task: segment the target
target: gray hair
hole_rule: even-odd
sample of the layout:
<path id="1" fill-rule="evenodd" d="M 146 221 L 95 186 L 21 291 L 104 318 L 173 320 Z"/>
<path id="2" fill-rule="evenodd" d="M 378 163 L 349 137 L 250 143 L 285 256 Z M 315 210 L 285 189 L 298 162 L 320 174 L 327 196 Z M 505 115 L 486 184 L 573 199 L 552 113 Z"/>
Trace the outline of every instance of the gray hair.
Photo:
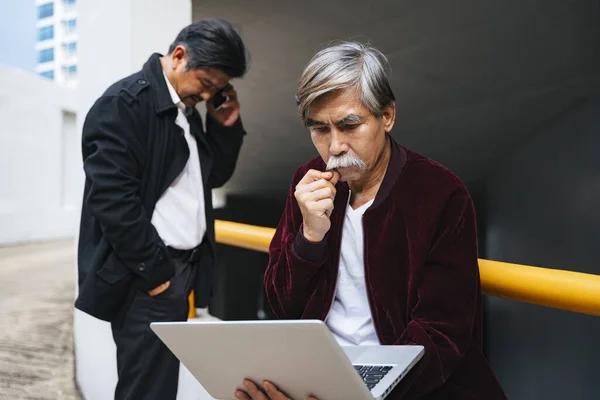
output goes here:
<path id="1" fill-rule="evenodd" d="M 313 57 L 304 70 L 299 81 L 296 97 L 299 114 L 305 123 L 311 105 L 316 99 L 323 95 L 339 89 L 355 88 L 359 94 L 362 103 L 376 118 L 380 118 L 385 108 L 393 104 L 396 100 L 389 83 L 389 64 L 387 58 L 378 50 L 368 45 L 355 42 L 344 42 L 327 47 L 320 51 Z"/>

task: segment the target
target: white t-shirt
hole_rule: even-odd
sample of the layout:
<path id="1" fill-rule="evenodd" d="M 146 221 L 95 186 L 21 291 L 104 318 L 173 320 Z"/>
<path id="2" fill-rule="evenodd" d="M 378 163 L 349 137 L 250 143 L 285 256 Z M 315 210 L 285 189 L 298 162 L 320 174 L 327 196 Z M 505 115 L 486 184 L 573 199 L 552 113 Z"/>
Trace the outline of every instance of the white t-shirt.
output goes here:
<path id="1" fill-rule="evenodd" d="M 339 270 L 335 296 L 333 304 L 326 321 L 327 325 L 340 345 L 380 345 L 379 340 L 376 333 L 367 296 L 365 276 L 363 231 L 362 218 L 365 211 L 373 204 L 373 199 L 355 210 L 348 204 L 346 208 L 346 213 L 343 227 Z"/>

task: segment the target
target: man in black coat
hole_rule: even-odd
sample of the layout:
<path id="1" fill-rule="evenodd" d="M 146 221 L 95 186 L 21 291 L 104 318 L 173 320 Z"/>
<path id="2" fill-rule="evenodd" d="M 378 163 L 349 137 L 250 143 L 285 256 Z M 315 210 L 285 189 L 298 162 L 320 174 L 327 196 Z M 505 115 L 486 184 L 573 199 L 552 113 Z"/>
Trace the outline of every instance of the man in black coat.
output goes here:
<path id="1" fill-rule="evenodd" d="M 153 54 L 140 71 L 113 84 L 95 103 L 87 114 L 83 128 L 82 149 L 86 177 L 81 219 L 78 253 L 79 294 L 74 306 L 88 314 L 110 322 L 117 349 L 118 380 L 115 399 L 176 399 L 180 363 L 149 328 L 149 323 L 156 321 L 186 321 L 188 313 L 188 295 L 194 288 L 196 308 L 207 308 L 215 265 L 215 240 L 211 190 L 226 183 L 233 173 L 245 133 L 240 117 L 240 106 L 230 79 L 244 76 L 247 69 L 246 49 L 240 37 L 228 22 L 221 20 L 202 20 L 183 29 L 172 44 L 167 55 Z M 195 105 L 201 101 L 207 101 L 206 132 Z"/>

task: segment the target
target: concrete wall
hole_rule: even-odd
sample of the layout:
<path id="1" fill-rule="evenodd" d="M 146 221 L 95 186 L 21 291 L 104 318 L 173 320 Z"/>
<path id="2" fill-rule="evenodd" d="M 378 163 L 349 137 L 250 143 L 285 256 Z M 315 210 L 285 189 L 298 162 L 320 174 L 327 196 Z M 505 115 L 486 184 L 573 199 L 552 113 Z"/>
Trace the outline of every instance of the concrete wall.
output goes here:
<path id="1" fill-rule="evenodd" d="M 551 122 L 536 136 L 505 157 L 487 181 L 486 212 L 486 257 L 496 260 L 600 274 L 600 99 L 581 104 L 566 114 Z M 488 297 L 487 352 L 494 368 L 505 388 L 510 399 L 544 400 L 561 399 L 579 400 L 600 398 L 600 386 L 597 381 L 598 361 L 600 357 L 600 318 Z"/>
<path id="2" fill-rule="evenodd" d="M 61 87 L 31 72 L 8 68 L 0 68 L 0 118 L 2 125 L 0 132 L 0 244 L 23 242 L 72 236 L 78 220 L 77 210 L 81 195 L 77 186 L 77 163 L 80 157 L 79 135 L 76 124 L 76 93 L 71 89 Z"/>

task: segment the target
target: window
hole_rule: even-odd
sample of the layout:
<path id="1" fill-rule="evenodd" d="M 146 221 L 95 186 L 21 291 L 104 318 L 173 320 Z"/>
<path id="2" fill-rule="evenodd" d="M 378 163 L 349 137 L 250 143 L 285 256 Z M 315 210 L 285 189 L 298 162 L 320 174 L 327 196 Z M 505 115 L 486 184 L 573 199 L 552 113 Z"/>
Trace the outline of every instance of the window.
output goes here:
<path id="1" fill-rule="evenodd" d="M 54 10 L 53 3 L 46 3 L 48 4 L 39 5 L 38 8 L 38 19 L 41 19 L 51 17 L 54 15 Z"/>
<path id="2" fill-rule="evenodd" d="M 76 0 L 62 0 L 63 8 L 66 11 L 71 11 L 75 9 L 76 7 Z"/>
<path id="3" fill-rule="evenodd" d="M 46 49 L 38 51 L 38 63 L 43 63 L 50 62 L 54 60 L 54 50 L 55 49 L 51 48 L 50 49 Z"/>
<path id="4" fill-rule="evenodd" d="M 38 41 L 40 41 L 49 40 L 54 38 L 54 27 L 55 26 L 52 25 L 44 27 L 38 29 Z"/>
<path id="5" fill-rule="evenodd" d="M 46 78 L 53 80 L 54 80 L 54 70 L 49 70 L 51 71 L 45 71 L 40 73 L 39 75 Z"/>
<path id="6" fill-rule="evenodd" d="M 76 28 L 76 21 L 75 19 L 71 19 L 64 22 L 65 28 L 66 34 L 74 32 Z"/>
<path id="7" fill-rule="evenodd" d="M 76 53 L 77 49 L 77 43 L 75 42 L 70 42 L 65 45 L 65 50 L 68 54 L 72 55 Z"/>
<path id="8" fill-rule="evenodd" d="M 64 74 L 69 78 L 74 78 L 77 74 L 77 67 L 76 65 L 73 65 L 69 66 L 63 67 Z"/>

